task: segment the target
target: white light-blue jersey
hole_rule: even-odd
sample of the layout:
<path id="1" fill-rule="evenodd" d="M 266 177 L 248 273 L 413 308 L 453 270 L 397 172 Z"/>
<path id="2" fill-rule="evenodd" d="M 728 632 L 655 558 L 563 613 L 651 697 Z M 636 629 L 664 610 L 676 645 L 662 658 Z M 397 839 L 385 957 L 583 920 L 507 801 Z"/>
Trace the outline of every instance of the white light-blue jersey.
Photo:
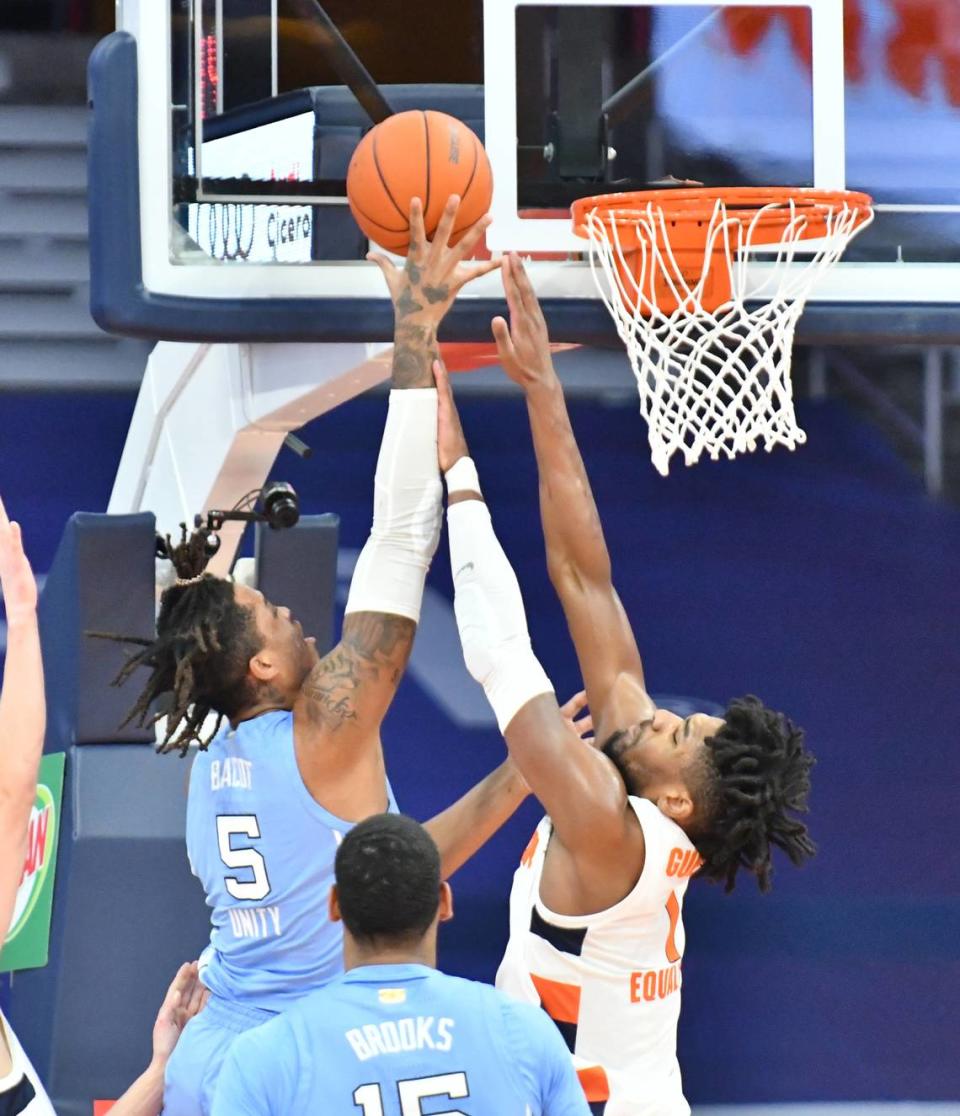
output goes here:
<path id="1" fill-rule="evenodd" d="M 510 1000 L 490 986 L 449 976 L 421 965 L 375 965 L 352 969 L 271 1021 L 237 1037 L 224 1064 L 215 1093 L 213 1116 L 284 1116 L 322 1113 L 326 1116 L 420 1116 L 457 1113 L 466 1116 L 589 1116 L 590 1111 L 561 1034 L 540 1008 Z"/>
<path id="2" fill-rule="evenodd" d="M 336 848 L 355 823 L 335 817 L 315 801 L 302 780 L 295 757 L 292 712 L 274 711 L 241 723 L 236 730 L 221 731 L 206 751 L 198 752 L 191 772 L 187 816 L 187 850 L 193 872 L 201 880 L 212 914 L 211 942 L 199 959 L 202 982 L 218 996 L 278 1012 L 342 972 L 342 927 L 329 921 L 327 908 Z M 389 810 L 397 809 L 388 785 Z"/>

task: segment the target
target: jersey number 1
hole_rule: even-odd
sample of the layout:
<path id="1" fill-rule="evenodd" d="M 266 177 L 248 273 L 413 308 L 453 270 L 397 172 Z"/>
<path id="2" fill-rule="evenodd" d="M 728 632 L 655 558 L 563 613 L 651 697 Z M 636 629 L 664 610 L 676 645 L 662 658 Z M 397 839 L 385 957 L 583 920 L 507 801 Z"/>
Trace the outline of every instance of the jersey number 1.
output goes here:
<path id="1" fill-rule="evenodd" d="M 271 892 L 264 857 L 252 847 L 234 848 L 232 842 L 233 836 L 241 836 L 251 840 L 259 839 L 261 835 L 258 820 L 255 815 L 218 815 L 217 821 L 218 846 L 222 862 L 230 869 L 242 869 L 253 874 L 252 881 L 229 875 L 224 877 L 225 888 L 234 899 L 249 901 L 261 901 Z"/>
<path id="2" fill-rule="evenodd" d="M 403 1116 L 423 1116 L 421 1100 L 441 1097 L 455 1099 L 469 1097 L 469 1090 L 465 1073 L 457 1072 L 425 1078 L 409 1079 L 396 1082 Z M 363 1116 L 385 1116 L 380 1084 L 372 1083 L 357 1088 L 353 1094 L 354 1104 L 362 1109 Z M 450 1109 L 435 1116 L 468 1116 L 459 1109 Z"/>

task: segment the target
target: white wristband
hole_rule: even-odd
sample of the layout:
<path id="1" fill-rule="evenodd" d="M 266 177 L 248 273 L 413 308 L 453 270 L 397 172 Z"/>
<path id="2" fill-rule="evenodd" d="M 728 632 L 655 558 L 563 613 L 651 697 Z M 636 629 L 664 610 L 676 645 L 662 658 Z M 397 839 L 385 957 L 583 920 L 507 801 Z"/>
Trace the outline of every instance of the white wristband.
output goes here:
<path id="1" fill-rule="evenodd" d="M 482 494 L 477 469 L 473 459 L 468 456 L 464 456 L 457 460 L 445 474 L 448 495 L 466 491 Z"/>

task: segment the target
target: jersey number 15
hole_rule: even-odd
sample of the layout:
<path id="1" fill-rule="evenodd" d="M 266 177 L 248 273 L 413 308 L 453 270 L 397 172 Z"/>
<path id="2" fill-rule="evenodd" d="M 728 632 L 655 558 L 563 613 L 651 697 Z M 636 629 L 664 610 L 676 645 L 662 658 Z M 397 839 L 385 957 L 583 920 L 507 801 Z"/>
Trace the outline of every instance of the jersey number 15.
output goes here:
<path id="1" fill-rule="evenodd" d="M 452 1099 L 465 1098 L 470 1095 L 466 1075 L 463 1071 L 430 1077 L 403 1080 L 396 1082 L 401 1108 L 401 1116 L 423 1116 L 421 1101 L 439 1097 L 448 1097 Z M 380 1084 L 372 1083 L 357 1088 L 353 1094 L 354 1104 L 362 1110 L 363 1116 L 385 1116 Z M 468 1116 L 459 1109 L 449 1109 L 435 1116 Z"/>

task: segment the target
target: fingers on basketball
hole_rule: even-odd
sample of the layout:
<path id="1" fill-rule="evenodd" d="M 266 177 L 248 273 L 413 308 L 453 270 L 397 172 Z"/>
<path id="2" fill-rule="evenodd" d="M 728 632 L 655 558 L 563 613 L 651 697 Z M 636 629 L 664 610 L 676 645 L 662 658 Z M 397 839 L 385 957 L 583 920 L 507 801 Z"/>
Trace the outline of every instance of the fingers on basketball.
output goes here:
<path id="1" fill-rule="evenodd" d="M 461 198 L 456 194 L 452 194 L 448 199 L 431 241 L 430 260 L 433 264 L 439 263 L 448 248 L 450 237 L 454 228 Z"/>
<path id="2" fill-rule="evenodd" d="M 490 214 L 484 214 L 462 234 L 454 248 L 455 258 L 459 261 L 467 260 L 473 255 L 492 220 Z"/>
<path id="3" fill-rule="evenodd" d="M 409 246 L 407 252 L 408 258 L 418 259 L 423 251 L 426 240 L 423 211 L 423 203 L 419 197 L 415 196 L 410 201 L 409 222 Z"/>
<path id="4" fill-rule="evenodd" d="M 371 251 L 367 254 L 366 259 L 370 262 L 375 263 L 381 271 L 387 283 L 388 288 L 392 295 L 396 278 L 397 269 L 389 258 L 380 253 Z"/>

